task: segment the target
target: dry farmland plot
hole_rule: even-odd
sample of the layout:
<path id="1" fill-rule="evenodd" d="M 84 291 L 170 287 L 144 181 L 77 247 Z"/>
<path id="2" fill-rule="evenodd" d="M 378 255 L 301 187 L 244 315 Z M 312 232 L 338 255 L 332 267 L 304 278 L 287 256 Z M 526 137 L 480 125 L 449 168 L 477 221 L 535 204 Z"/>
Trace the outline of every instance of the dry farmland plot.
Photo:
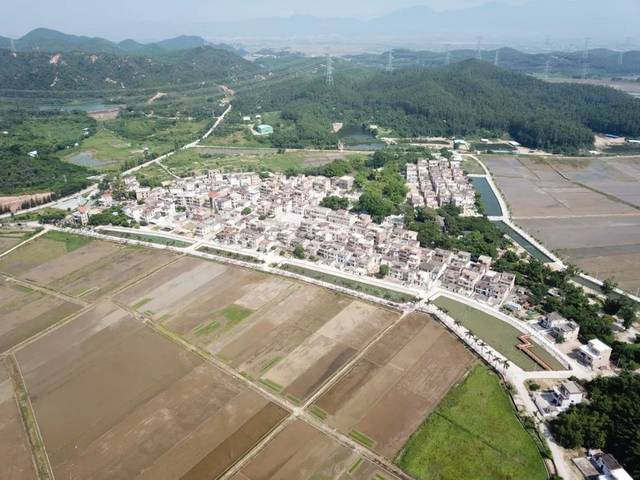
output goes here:
<path id="1" fill-rule="evenodd" d="M 564 257 L 587 272 L 602 279 L 615 277 L 621 287 L 634 293 L 640 286 L 640 215 L 636 216 L 584 218 L 567 218 L 560 221 L 553 219 L 530 219 L 517 221 L 520 225 L 534 236 L 543 240 L 547 247 L 557 251 Z"/>
<path id="2" fill-rule="evenodd" d="M 351 480 L 390 479 L 396 478 L 380 470 L 370 462 L 363 459 L 351 450 L 341 445 L 306 423 L 297 421 L 288 426 L 280 433 L 234 477 L 234 480 L 293 480 L 324 479 Z"/>
<path id="3" fill-rule="evenodd" d="M 79 478 L 212 479 L 217 477 L 287 416 L 284 410 L 262 398 L 201 359 L 154 332 L 111 303 L 105 302 L 18 351 L 17 356 L 56 478 Z"/>
<path id="4" fill-rule="evenodd" d="M 121 293 L 116 299 L 163 323 L 168 328 L 217 356 L 245 375 L 289 396 L 302 400 L 306 398 L 371 340 L 380 331 L 397 318 L 397 313 L 313 286 L 253 271 L 192 258 L 183 258 L 162 269 Z"/>
<path id="5" fill-rule="evenodd" d="M 0 361 L 0 478 L 15 480 L 33 480 L 37 478 L 32 461 L 30 447 L 22 423 L 19 410 L 15 399 L 12 383 L 4 364 Z"/>
<path id="6" fill-rule="evenodd" d="M 71 239 L 71 248 L 64 241 L 52 240 L 46 236 L 39 238 L 15 251 L 0 260 L 0 270 L 21 279 L 31 281 L 51 288 L 71 296 L 81 297 L 85 300 L 91 301 L 129 282 L 138 276 L 171 261 L 175 256 L 169 253 L 152 249 L 123 246 L 114 243 L 99 241 L 92 241 L 88 239 L 69 235 L 65 238 Z"/>
<path id="7" fill-rule="evenodd" d="M 433 410 L 448 391 L 462 376 L 474 362 L 474 356 L 453 336 L 429 316 L 421 314 L 412 314 L 405 317 L 378 342 L 367 351 L 363 358 L 311 407 L 311 411 L 339 430 L 389 458 L 393 458 L 429 413 Z"/>
<path id="8" fill-rule="evenodd" d="M 26 239 L 29 235 L 33 233 L 32 231 L 12 230 L 4 229 L 0 228 L 0 253 L 4 252 L 8 250 L 17 245 Z"/>
<path id="9" fill-rule="evenodd" d="M 22 286 L 13 284 L 9 281 L 5 281 L 0 286 L 0 353 L 10 348 L 68 316 L 80 310 L 81 306 Z"/>
<path id="10" fill-rule="evenodd" d="M 574 159 L 550 158 L 546 159 L 503 157 L 489 157 L 484 160 L 492 172 L 509 205 L 515 222 L 551 249 L 589 273 L 604 278 L 615 276 L 623 288 L 633 291 L 640 287 L 640 213 L 638 207 L 640 203 L 640 158 L 612 158 Z"/>

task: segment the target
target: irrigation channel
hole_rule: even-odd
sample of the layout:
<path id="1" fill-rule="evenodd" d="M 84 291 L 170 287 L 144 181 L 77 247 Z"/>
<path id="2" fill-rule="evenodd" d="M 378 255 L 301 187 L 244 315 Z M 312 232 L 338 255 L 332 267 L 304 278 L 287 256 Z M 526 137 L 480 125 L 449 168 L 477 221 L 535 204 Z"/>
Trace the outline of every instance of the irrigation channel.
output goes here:
<path id="1" fill-rule="evenodd" d="M 502 209 L 499 201 L 496 195 L 486 177 L 480 176 L 470 178 L 474 187 L 481 197 L 481 202 L 488 217 L 504 217 L 505 213 Z M 551 258 L 543 252 L 504 221 L 496 219 L 492 221 L 499 229 L 529 253 L 533 257 L 545 263 L 553 263 L 554 259 Z"/>

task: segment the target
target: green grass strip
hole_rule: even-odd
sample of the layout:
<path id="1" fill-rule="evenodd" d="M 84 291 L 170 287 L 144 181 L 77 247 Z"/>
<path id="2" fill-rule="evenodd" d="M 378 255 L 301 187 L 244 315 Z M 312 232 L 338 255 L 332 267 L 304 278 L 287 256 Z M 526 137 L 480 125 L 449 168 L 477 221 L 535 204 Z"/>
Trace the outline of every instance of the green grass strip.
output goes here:
<path id="1" fill-rule="evenodd" d="M 365 434 L 356 430 L 354 430 L 349 433 L 350 437 L 359 443 L 369 448 L 373 448 L 376 444 L 375 440 L 372 439 Z"/>
<path id="2" fill-rule="evenodd" d="M 277 393 L 280 393 L 283 389 L 284 387 L 280 385 L 275 382 L 268 379 L 261 378 L 259 381 L 260 383 Z"/>
<path id="3" fill-rule="evenodd" d="M 262 375 L 266 373 L 271 369 L 278 363 L 282 360 L 282 357 L 278 356 L 279 357 L 275 357 L 268 362 L 262 367 L 261 371 Z"/>
<path id="4" fill-rule="evenodd" d="M 145 298 L 143 299 L 134 305 L 133 306 L 132 308 L 137 309 L 138 309 L 145 305 L 151 301 L 151 298 Z"/>
<path id="5" fill-rule="evenodd" d="M 288 394 L 287 397 L 287 399 L 293 403 L 297 406 L 303 405 L 302 404 L 302 400 L 300 399 L 296 396 L 292 394 Z"/>
<path id="6" fill-rule="evenodd" d="M 220 326 L 220 324 L 218 321 L 214 321 L 207 324 L 205 324 L 197 328 L 194 332 L 196 336 L 205 336 L 210 334 L 217 330 Z"/>
<path id="7" fill-rule="evenodd" d="M 314 404 L 309 409 L 311 414 L 323 421 L 328 417 L 328 413 L 318 406 Z"/>
<path id="8" fill-rule="evenodd" d="M 284 264 L 280 267 L 284 270 L 338 286 L 398 303 L 406 303 L 416 301 L 416 297 L 385 288 L 379 287 L 342 277 L 321 272 L 289 264 Z"/>
<path id="9" fill-rule="evenodd" d="M 362 457 L 359 457 L 356 461 L 350 468 L 348 471 L 348 474 L 352 474 L 356 472 L 361 465 L 363 464 L 364 460 Z"/>

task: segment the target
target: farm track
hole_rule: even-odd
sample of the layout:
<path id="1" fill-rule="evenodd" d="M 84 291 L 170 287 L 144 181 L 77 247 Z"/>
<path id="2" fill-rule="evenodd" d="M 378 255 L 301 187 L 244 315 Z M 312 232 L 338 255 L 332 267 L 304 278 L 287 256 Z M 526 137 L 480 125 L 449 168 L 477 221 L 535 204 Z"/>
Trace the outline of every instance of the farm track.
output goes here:
<path id="1" fill-rule="evenodd" d="M 320 389 L 302 406 L 298 406 L 289 400 L 260 387 L 211 354 L 188 342 L 188 341 L 127 306 L 114 301 L 115 304 L 158 334 L 179 345 L 225 373 L 268 400 L 285 409 L 291 413 L 281 423 L 268 434 L 252 449 L 240 459 L 220 478 L 225 479 L 231 479 L 260 452 L 288 425 L 297 419 L 304 421 L 342 445 L 354 451 L 391 475 L 402 480 L 411 480 L 412 478 L 397 467 L 393 463 L 325 424 L 305 410 L 314 401 L 329 388 L 341 375 L 349 370 L 362 355 L 354 356 L 343 368 L 338 371 L 326 382 L 325 387 Z M 368 343 L 363 350 L 363 354 L 389 330 L 387 328 Z"/>
<path id="2" fill-rule="evenodd" d="M 51 466 L 28 392 L 18 362 L 13 354 L 4 356 L 4 362 L 11 379 L 14 391 L 15 398 L 24 430 L 28 439 L 35 471 L 39 480 L 52 480 L 55 478 Z"/>
<path id="3" fill-rule="evenodd" d="M 73 303 L 82 307 L 86 307 L 91 304 L 76 297 L 70 296 L 63 293 L 35 283 L 30 281 L 18 279 L 5 273 L 0 273 L 0 277 L 3 277 L 7 281 L 23 287 L 55 297 L 69 303 Z"/>

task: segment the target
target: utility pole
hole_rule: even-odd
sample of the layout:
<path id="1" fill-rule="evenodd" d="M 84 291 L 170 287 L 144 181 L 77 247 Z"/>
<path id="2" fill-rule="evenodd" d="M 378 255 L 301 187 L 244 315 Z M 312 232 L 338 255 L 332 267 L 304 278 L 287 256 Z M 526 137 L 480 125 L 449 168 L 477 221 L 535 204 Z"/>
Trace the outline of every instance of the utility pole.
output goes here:
<path id="1" fill-rule="evenodd" d="M 392 72 L 393 70 L 393 59 L 394 61 L 393 55 L 393 51 L 391 50 L 389 50 L 388 55 L 388 57 L 386 69 L 387 72 Z"/>
<path id="2" fill-rule="evenodd" d="M 334 72 L 333 64 L 333 60 L 329 52 L 330 51 L 327 51 L 326 60 L 326 70 L 325 81 L 327 86 L 332 86 L 334 85 L 334 81 L 333 70 Z"/>

